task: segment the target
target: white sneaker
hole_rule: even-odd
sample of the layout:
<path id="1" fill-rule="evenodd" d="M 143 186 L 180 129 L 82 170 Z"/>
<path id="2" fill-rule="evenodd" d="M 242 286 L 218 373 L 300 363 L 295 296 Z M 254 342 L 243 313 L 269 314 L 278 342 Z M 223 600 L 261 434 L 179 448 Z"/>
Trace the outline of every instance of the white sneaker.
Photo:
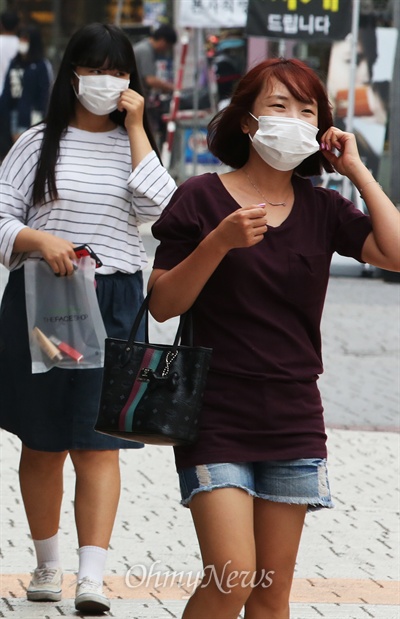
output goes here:
<path id="1" fill-rule="evenodd" d="M 96 581 L 91 580 L 89 577 L 85 577 L 80 581 L 78 582 L 76 590 L 75 605 L 76 610 L 83 611 L 100 611 L 104 612 L 110 609 L 110 603 L 106 596 L 102 592 L 102 584 Z"/>
<path id="2" fill-rule="evenodd" d="M 32 578 L 27 590 L 27 599 L 31 601 L 60 601 L 62 596 L 62 572 L 60 568 L 38 567 L 34 571 Z"/>

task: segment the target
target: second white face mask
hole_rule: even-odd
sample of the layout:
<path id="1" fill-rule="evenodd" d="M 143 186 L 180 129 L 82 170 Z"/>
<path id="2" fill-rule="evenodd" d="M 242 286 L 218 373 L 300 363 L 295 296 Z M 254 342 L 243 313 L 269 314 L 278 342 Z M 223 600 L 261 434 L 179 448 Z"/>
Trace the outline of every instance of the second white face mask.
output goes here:
<path id="1" fill-rule="evenodd" d="M 28 41 L 21 41 L 20 39 L 18 46 L 18 50 L 20 54 L 24 55 L 28 53 L 30 45 Z"/>
<path id="2" fill-rule="evenodd" d="M 249 136 L 253 146 L 263 160 L 275 169 L 282 171 L 288 171 L 294 169 L 305 159 L 319 150 L 319 144 L 316 139 L 317 134 L 319 129 L 307 122 L 294 118 L 270 116 L 261 116 L 257 119 L 254 115 L 250 113 L 252 117 L 258 120 L 259 128 L 253 137 Z"/>
<path id="3" fill-rule="evenodd" d="M 116 110 L 120 94 L 129 87 L 129 80 L 123 79 L 108 75 L 90 75 L 80 76 L 75 73 L 79 80 L 78 92 L 75 91 L 77 98 L 86 109 L 96 115 L 106 115 Z"/>

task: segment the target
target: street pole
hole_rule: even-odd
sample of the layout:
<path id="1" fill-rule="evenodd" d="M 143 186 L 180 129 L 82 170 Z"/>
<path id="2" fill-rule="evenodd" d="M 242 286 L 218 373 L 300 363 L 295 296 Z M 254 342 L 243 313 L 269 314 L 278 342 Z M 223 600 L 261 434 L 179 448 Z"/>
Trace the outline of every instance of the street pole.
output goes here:
<path id="1" fill-rule="evenodd" d="M 400 142 L 399 138 L 400 116 L 400 41 L 398 36 L 394 66 L 393 79 L 391 84 L 390 99 L 389 135 L 390 151 L 390 197 L 395 204 L 400 208 L 400 176 L 399 172 L 400 166 Z M 400 2 L 397 0 L 392 3 L 393 9 L 393 27 L 397 28 L 398 33 L 400 26 Z"/>
<path id="2" fill-rule="evenodd" d="M 193 176 L 197 175 L 198 163 L 198 142 L 199 120 L 199 71 L 201 59 L 203 58 L 204 52 L 204 46 L 203 42 L 204 32 L 202 28 L 195 28 L 194 33 L 195 52 L 194 53 L 195 57 L 194 80 L 193 103 L 193 124 L 192 128 L 193 134 L 193 163 L 192 174 Z"/>
<path id="3" fill-rule="evenodd" d="M 52 59 L 53 69 L 57 72 L 60 64 L 62 53 L 60 49 L 62 45 L 61 38 L 61 9 L 60 0 L 53 0 L 52 4 L 54 17 L 52 28 L 52 37 L 53 55 Z"/>
<path id="4" fill-rule="evenodd" d="M 357 63 L 357 52 L 359 28 L 360 6 L 360 0 L 352 0 L 352 20 L 351 43 L 350 77 L 350 83 L 348 93 L 348 99 L 346 125 L 346 132 L 353 132 L 354 122 L 355 100 L 355 83 Z M 344 177 L 342 187 L 342 195 L 350 200 L 352 191 L 352 186 L 350 180 L 346 177 Z"/>
<path id="5" fill-rule="evenodd" d="M 114 20 L 114 24 L 119 27 L 121 24 L 121 18 L 124 1 L 122 0 L 118 0 L 116 12 Z"/>

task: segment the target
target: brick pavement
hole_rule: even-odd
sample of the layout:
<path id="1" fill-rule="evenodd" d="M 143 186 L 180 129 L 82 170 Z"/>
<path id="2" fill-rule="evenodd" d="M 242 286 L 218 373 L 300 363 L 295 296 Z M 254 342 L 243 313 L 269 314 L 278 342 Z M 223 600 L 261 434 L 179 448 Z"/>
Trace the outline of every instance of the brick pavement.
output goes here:
<path id="1" fill-rule="evenodd" d="M 379 280 L 331 278 L 323 324 L 326 373 L 320 381 L 328 427 L 330 476 L 335 509 L 308 515 L 298 558 L 292 595 L 292 619 L 326 618 L 331 619 L 400 619 L 399 560 L 400 537 L 399 516 L 400 499 L 399 478 L 400 446 L 398 430 L 399 420 L 399 287 Z M 189 511 L 180 506 L 171 448 L 147 447 L 137 452 L 121 451 L 122 496 L 107 564 L 105 585 L 112 600 L 111 616 L 120 619 L 161 619 L 181 616 L 185 603 L 184 597 L 192 590 L 194 578 L 200 573 L 201 563 Z M 74 476 L 69 461 L 66 467 L 65 495 L 61 524 L 61 547 L 66 575 L 63 601 L 55 604 L 29 603 L 23 597 L 34 561 L 18 486 L 18 440 L 6 433 L 0 433 L 1 499 L 0 523 L 1 597 L 0 616 L 21 619 L 79 617 L 73 607 L 75 569 L 77 565 L 76 542 L 72 509 Z M 170 325 L 153 325 L 154 336 L 167 339 L 173 329 L 172 320 Z M 179 573 L 191 581 L 179 588 Z M 125 581 L 129 569 L 133 577 Z"/>
<path id="2" fill-rule="evenodd" d="M 399 499 L 398 480 L 399 440 L 397 434 L 331 429 L 329 433 L 331 482 L 336 509 L 308 515 L 298 558 L 292 596 L 292 619 L 316 617 L 356 619 L 360 617 L 399 619 Z M 113 600 L 111 616 L 121 619 L 179 617 L 184 607 L 184 598 L 193 588 L 194 581 L 202 568 L 189 512 L 180 506 L 171 449 L 159 447 L 147 447 L 137 452 L 121 452 L 122 476 L 122 497 L 108 560 L 105 581 L 106 590 Z M 70 462 L 66 467 L 65 497 L 61 523 L 61 548 L 66 576 L 63 601 L 56 604 L 27 603 L 24 599 L 24 593 L 34 561 L 17 483 L 18 441 L 4 432 L 1 436 L 2 489 L 1 500 L 1 551 L 2 573 L 0 610 L 4 617 L 27 619 L 42 617 L 78 616 L 73 610 L 74 579 L 77 560 L 72 505 L 74 476 Z M 182 591 L 178 583 L 186 578 L 190 579 Z M 391 473 L 383 477 L 384 470 Z"/>

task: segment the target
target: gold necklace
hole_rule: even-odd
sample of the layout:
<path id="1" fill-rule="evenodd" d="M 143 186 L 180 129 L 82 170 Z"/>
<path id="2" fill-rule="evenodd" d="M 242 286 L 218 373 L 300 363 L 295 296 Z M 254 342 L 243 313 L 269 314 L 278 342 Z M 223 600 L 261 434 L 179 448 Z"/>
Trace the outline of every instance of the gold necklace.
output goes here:
<path id="1" fill-rule="evenodd" d="M 272 202 L 268 200 L 265 196 L 253 182 L 250 178 L 246 171 L 242 168 L 242 170 L 249 182 L 256 191 L 263 199 L 266 202 L 272 206 L 286 206 L 286 201 L 280 202 Z"/>

